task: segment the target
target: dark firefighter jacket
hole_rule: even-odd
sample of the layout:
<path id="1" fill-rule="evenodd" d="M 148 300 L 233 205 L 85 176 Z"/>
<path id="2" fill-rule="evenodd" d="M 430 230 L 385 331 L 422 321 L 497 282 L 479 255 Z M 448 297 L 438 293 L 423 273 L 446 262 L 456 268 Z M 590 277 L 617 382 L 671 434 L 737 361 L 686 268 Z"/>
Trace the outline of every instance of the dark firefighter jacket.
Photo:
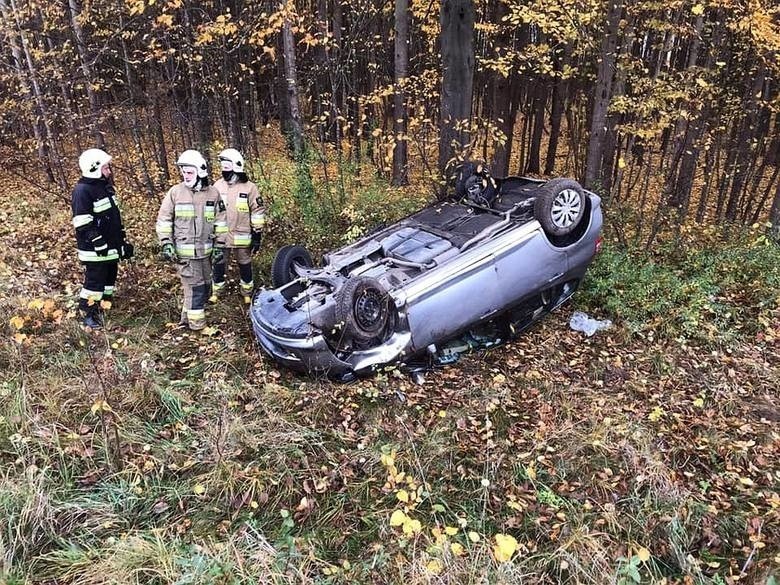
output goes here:
<path id="1" fill-rule="evenodd" d="M 79 260 L 87 262 L 117 261 L 125 236 L 114 188 L 105 180 L 82 177 L 74 188 L 71 199 L 73 219 L 73 224 L 75 228 Z M 108 246 L 108 254 L 100 256 L 94 249 L 101 248 L 104 244 Z"/>

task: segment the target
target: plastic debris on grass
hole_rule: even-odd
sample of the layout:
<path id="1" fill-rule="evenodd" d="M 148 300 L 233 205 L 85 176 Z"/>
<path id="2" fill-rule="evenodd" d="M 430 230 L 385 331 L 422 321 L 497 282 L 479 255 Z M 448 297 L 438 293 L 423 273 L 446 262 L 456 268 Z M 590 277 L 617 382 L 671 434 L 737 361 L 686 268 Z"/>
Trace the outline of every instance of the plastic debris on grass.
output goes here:
<path id="1" fill-rule="evenodd" d="M 583 312 L 577 311 L 570 317 L 569 325 L 572 330 L 582 332 L 588 337 L 590 337 L 600 330 L 609 329 L 612 325 L 611 320 L 601 320 L 595 319 Z"/>

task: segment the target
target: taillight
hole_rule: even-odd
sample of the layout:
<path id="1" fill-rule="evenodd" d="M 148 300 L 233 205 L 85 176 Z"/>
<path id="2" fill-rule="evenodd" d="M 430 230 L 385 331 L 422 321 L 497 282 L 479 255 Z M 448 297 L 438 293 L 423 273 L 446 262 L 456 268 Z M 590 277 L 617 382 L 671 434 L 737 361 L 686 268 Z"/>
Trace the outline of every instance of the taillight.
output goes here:
<path id="1" fill-rule="evenodd" d="M 595 244 L 595 252 L 596 254 L 600 252 L 602 248 L 603 238 L 600 236 L 598 236 L 596 241 Z"/>

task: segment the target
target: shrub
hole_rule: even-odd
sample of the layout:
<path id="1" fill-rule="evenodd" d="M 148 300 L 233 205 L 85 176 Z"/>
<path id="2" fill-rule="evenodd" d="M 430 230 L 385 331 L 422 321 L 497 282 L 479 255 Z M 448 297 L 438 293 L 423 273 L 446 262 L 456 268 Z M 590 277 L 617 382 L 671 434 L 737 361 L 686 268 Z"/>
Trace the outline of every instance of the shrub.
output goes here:
<path id="1" fill-rule="evenodd" d="M 628 329 L 635 333 L 651 333 L 672 338 L 680 337 L 704 343 L 727 343 L 748 335 L 755 335 L 764 327 L 778 306 L 777 292 L 780 279 L 780 258 L 777 253 L 777 246 L 765 240 L 745 238 L 725 245 L 701 244 L 685 249 L 676 248 L 674 254 L 662 248 L 653 256 L 616 246 L 606 246 L 588 273 L 581 298 L 593 311 L 601 311 L 624 322 Z"/>

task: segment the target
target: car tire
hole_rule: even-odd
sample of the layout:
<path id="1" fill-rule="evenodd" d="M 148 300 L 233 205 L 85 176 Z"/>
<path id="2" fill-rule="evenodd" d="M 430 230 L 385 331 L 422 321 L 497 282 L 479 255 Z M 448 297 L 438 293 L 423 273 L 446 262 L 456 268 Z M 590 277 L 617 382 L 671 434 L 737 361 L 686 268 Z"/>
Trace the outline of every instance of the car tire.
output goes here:
<path id="1" fill-rule="evenodd" d="M 314 265 L 310 254 L 304 247 L 297 245 L 290 245 L 282 247 L 278 250 L 272 263 L 272 283 L 275 288 L 285 285 L 295 280 L 298 276 L 294 269 L 295 264 L 305 267 L 310 268 Z"/>
<path id="2" fill-rule="evenodd" d="M 534 203 L 534 215 L 549 236 L 565 236 L 575 230 L 584 217 L 586 204 L 584 190 L 576 180 L 564 178 L 550 180 L 540 187 Z"/>
<path id="3" fill-rule="evenodd" d="M 379 339 L 384 335 L 389 320 L 390 308 L 390 298 L 388 294 L 376 279 L 369 277 L 356 277 L 348 279 L 342 287 L 336 292 L 335 303 L 336 321 L 342 325 L 344 339 L 361 343 L 366 343 Z"/>

